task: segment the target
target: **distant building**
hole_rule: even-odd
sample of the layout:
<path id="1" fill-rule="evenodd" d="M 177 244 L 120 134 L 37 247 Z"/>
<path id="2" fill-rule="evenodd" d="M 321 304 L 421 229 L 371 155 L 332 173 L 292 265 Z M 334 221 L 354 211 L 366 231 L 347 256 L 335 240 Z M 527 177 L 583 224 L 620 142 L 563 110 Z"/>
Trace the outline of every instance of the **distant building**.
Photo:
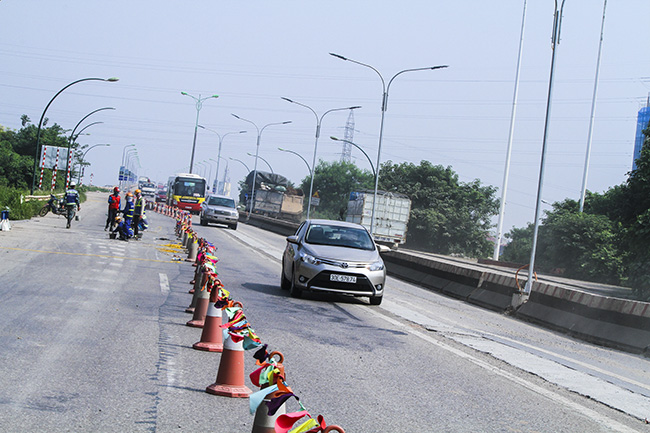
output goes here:
<path id="1" fill-rule="evenodd" d="M 640 157 L 641 151 L 645 137 L 642 131 L 647 128 L 650 121 L 650 97 L 648 103 L 645 107 L 640 109 L 638 113 L 637 124 L 637 128 L 636 132 L 633 159 L 633 165 L 632 169 L 635 170 L 636 168 L 636 160 Z"/>

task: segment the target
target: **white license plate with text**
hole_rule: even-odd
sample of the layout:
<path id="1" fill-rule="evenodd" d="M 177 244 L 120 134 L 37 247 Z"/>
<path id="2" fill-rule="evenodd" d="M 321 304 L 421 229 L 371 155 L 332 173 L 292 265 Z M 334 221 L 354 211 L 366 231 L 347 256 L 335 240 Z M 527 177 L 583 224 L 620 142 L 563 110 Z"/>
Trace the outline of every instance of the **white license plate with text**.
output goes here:
<path id="1" fill-rule="evenodd" d="M 336 274 L 331 274 L 330 277 L 330 281 L 340 282 L 349 283 L 355 283 L 357 282 L 357 278 L 356 276 L 352 276 Z"/>

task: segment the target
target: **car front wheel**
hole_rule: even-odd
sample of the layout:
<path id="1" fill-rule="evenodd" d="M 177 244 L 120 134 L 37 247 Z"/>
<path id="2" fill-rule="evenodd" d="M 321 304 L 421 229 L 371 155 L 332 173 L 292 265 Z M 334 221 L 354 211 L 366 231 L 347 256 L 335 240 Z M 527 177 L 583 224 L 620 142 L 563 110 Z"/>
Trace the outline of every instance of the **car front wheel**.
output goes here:
<path id="1" fill-rule="evenodd" d="M 380 305 L 382 301 L 383 297 L 381 296 L 371 296 L 369 299 L 370 305 Z"/>
<path id="2" fill-rule="evenodd" d="M 282 266 L 281 275 L 281 281 L 280 283 L 281 289 L 285 290 L 289 290 L 291 287 L 291 282 L 290 280 L 286 278 L 285 273 L 284 265 Z"/>
<path id="3" fill-rule="evenodd" d="M 302 289 L 301 289 L 296 286 L 295 279 L 294 269 L 292 269 L 290 284 L 290 295 L 295 298 L 300 298 L 302 295 Z"/>

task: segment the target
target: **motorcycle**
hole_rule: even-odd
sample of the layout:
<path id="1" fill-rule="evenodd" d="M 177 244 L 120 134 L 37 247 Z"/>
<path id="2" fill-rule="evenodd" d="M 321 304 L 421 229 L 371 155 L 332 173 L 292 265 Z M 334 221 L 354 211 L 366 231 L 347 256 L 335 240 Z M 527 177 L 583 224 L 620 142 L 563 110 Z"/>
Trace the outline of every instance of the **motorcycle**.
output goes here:
<path id="1" fill-rule="evenodd" d="M 39 212 L 39 217 L 44 217 L 47 213 L 51 211 L 57 215 L 67 215 L 67 210 L 63 199 L 57 199 L 55 195 L 51 194 L 48 201 Z"/>

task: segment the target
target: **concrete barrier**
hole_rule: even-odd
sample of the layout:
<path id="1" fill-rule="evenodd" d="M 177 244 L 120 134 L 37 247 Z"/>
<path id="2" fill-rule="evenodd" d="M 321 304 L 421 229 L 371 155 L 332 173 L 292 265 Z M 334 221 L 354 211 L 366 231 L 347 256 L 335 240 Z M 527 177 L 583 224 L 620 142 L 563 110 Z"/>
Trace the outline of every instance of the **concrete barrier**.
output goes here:
<path id="1" fill-rule="evenodd" d="M 554 284 L 547 284 L 535 282 L 528 300 L 516 310 L 516 317 L 543 325 L 549 328 L 565 332 L 573 336 L 598 344 L 650 356 L 650 303 L 614 298 L 585 292 L 571 288 L 567 288 Z"/>

